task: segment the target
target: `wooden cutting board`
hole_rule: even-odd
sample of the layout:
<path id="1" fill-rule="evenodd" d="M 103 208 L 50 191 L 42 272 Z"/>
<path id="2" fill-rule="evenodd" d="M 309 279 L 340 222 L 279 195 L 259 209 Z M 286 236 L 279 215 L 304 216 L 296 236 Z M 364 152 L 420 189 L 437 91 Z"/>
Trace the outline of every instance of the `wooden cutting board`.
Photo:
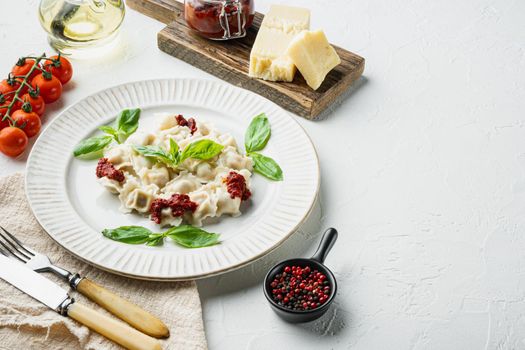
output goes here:
<path id="1" fill-rule="evenodd" d="M 192 32 L 186 24 L 183 14 L 184 5 L 175 0 L 127 0 L 127 5 L 131 8 L 169 25 L 158 34 L 158 45 L 161 50 L 192 65 L 235 85 L 255 92 L 267 98 L 286 109 L 301 116 L 311 119 L 321 116 L 335 104 L 339 103 L 351 85 L 363 74 L 365 58 L 333 45 L 343 62 L 330 72 L 320 88 L 314 91 L 306 83 L 298 71 L 293 82 L 270 82 L 249 77 L 248 73 L 250 52 L 264 15 L 256 13 L 253 24 L 244 38 L 226 41 L 215 41 L 202 38 Z"/>

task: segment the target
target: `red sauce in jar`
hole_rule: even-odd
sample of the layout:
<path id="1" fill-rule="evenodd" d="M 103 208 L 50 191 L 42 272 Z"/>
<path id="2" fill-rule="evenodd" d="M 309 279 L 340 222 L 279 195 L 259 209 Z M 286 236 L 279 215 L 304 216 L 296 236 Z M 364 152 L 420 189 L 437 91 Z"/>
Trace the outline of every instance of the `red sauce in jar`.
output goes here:
<path id="1" fill-rule="evenodd" d="M 153 201 L 150 208 L 151 218 L 155 223 L 160 224 L 162 219 L 162 210 L 166 208 L 170 208 L 173 216 L 178 217 L 182 216 L 186 211 L 190 211 L 193 213 L 197 208 L 198 204 L 190 200 L 189 196 L 185 194 L 173 194 L 171 198 L 169 199 L 158 198 Z"/>
<path id="2" fill-rule="evenodd" d="M 181 126 L 186 126 L 190 129 L 192 136 L 197 130 L 196 122 L 194 118 L 190 118 L 187 120 L 181 115 L 180 114 L 175 117 L 178 125 Z"/>
<path id="3" fill-rule="evenodd" d="M 229 193 L 231 198 L 233 199 L 237 197 L 243 201 L 248 200 L 251 196 L 251 191 L 247 188 L 245 178 L 240 174 L 232 170 L 224 180 L 226 184 L 228 193 Z"/>
<path id="4" fill-rule="evenodd" d="M 200 35 L 212 39 L 227 39 L 225 30 L 221 24 L 222 1 L 209 0 L 185 0 L 185 19 L 189 27 L 195 31 Z M 239 31 L 239 21 L 236 13 L 238 6 L 234 3 L 230 3 L 225 6 L 226 17 L 230 31 L 231 37 L 243 37 L 235 35 Z M 241 27 L 243 22 L 245 30 L 251 26 L 255 13 L 253 0 L 240 0 L 242 13 L 240 17 Z"/>
<path id="5" fill-rule="evenodd" d="M 98 163 L 97 165 L 96 172 L 96 176 L 99 178 L 106 177 L 109 179 L 111 179 L 119 182 L 123 182 L 125 179 L 124 173 L 120 170 L 116 169 L 112 163 L 106 158 L 101 158 Z"/>

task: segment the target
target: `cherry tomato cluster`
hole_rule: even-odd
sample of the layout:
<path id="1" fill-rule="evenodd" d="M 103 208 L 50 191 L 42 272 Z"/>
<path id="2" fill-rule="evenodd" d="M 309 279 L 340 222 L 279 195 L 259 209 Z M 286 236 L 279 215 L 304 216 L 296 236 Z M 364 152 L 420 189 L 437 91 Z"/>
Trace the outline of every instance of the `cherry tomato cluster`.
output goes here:
<path id="1" fill-rule="evenodd" d="M 41 118 L 47 104 L 52 103 L 60 98 L 63 85 L 69 82 L 73 73 L 72 65 L 67 59 L 59 55 L 47 58 L 44 54 L 38 57 L 21 57 L 13 67 L 7 78 L 0 82 L 0 152 L 11 157 L 16 157 L 23 153 L 28 144 L 28 139 L 39 134 L 41 127 Z"/>

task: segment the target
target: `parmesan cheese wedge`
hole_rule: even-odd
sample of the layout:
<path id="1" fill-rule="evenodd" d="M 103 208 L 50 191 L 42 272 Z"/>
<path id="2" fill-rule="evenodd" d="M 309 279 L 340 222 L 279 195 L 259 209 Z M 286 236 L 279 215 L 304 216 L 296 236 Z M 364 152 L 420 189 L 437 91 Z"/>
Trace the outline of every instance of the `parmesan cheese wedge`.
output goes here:
<path id="1" fill-rule="evenodd" d="M 286 53 L 291 59 L 293 63 L 299 70 L 310 87 L 315 90 L 319 88 L 329 72 L 341 62 L 341 61 L 335 50 L 328 41 L 323 31 L 319 30 L 317 31 L 304 31 L 297 35 L 290 43 Z"/>
<path id="2" fill-rule="evenodd" d="M 280 5 L 273 5 L 264 18 L 251 51 L 250 58 L 249 76 L 271 81 L 285 81 L 289 82 L 293 80 L 296 68 L 291 59 L 286 55 L 286 51 L 293 38 L 302 31 L 310 28 L 310 11 L 302 8 Z"/>

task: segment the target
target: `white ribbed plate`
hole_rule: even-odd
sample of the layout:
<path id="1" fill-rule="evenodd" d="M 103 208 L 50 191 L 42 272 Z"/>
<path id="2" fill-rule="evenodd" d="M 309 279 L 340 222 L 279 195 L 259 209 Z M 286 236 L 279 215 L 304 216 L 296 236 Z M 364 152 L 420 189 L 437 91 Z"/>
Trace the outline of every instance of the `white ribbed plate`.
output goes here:
<path id="1" fill-rule="evenodd" d="M 256 94 L 222 83 L 204 80 L 180 79 L 142 81 L 124 84 L 91 95 L 68 108 L 50 123 L 37 140 L 28 160 L 26 176 L 26 194 L 34 214 L 41 225 L 55 241 L 82 260 L 106 270 L 135 278 L 159 280 L 181 280 L 199 278 L 224 272 L 244 265 L 266 254 L 286 239 L 305 220 L 311 209 L 318 191 L 319 183 L 318 161 L 314 147 L 303 129 L 283 109 Z M 142 245 L 129 245 L 109 240 L 100 233 L 103 228 L 112 228 L 123 225 L 141 225 L 156 229 L 148 219 L 135 214 L 123 214 L 118 211 L 119 203 L 117 197 L 110 194 L 97 183 L 95 173 L 96 161 L 85 161 L 72 158 L 72 150 L 79 141 L 94 134 L 99 126 L 111 122 L 123 108 L 141 107 L 141 127 L 154 124 L 152 115 L 157 112 L 171 112 L 211 122 L 221 131 L 231 133 L 242 146 L 245 129 L 253 116 L 265 111 L 271 123 L 272 136 L 263 153 L 275 159 L 284 171 L 284 182 L 272 182 L 256 174 L 252 178 L 252 201 L 238 218 L 224 217 L 216 224 L 204 226 L 207 230 L 221 234 L 222 244 L 211 247 L 196 249 L 184 249 L 168 241 L 161 247 L 150 247 Z"/>

